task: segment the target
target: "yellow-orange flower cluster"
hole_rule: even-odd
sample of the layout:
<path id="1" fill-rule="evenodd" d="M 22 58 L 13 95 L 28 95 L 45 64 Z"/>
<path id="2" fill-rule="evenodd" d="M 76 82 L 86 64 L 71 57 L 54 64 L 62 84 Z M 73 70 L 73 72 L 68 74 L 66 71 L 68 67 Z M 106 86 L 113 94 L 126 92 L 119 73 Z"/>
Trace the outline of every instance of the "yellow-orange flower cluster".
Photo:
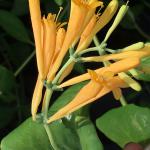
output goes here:
<path id="1" fill-rule="evenodd" d="M 112 18 L 116 12 L 118 8 L 118 0 L 111 0 L 110 2 L 102 14 L 100 12 L 96 13 L 96 8 L 98 7 L 103 8 L 103 2 L 96 0 L 71 0 L 71 7 L 69 20 L 66 30 L 62 27 L 68 23 L 63 23 L 58 22 L 59 12 L 58 15 L 52 14 L 50 13 L 46 16 L 41 16 L 40 4 L 40 0 L 29 0 L 29 5 L 34 36 L 36 49 L 36 54 L 38 70 L 39 73 L 32 100 L 32 111 L 31 109 L 33 120 L 37 119 L 36 118 L 36 114 L 39 106 L 42 100 L 43 92 L 43 81 L 46 80 L 48 84 L 55 80 L 56 73 L 57 73 L 61 65 L 62 61 L 68 50 L 72 47 L 77 47 L 76 52 L 80 52 L 88 47 L 96 33 L 100 31 Z M 48 120 L 48 123 L 61 118 L 87 104 L 92 102 L 106 94 L 112 91 L 116 100 L 121 97 L 121 89 L 129 86 L 134 87 L 132 83 L 126 84 L 131 81 L 126 74 L 121 73 L 127 71 L 139 65 L 141 58 L 146 56 L 150 54 L 146 49 L 140 51 L 126 51 L 116 54 L 109 55 L 96 57 L 91 57 L 83 59 L 85 61 L 94 61 L 98 62 L 102 61 L 115 60 L 116 62 L 106 67 L 101 68 L 94 71 L 89 70 L 89 72 L 87 73 L 71 79 L 61 84 L 62 81 L 71 71 L 74 65 L 74 62 L 71 63 L 62 74 L 58 82 L 61 83 L 57 88 L 62 88 L 68 86 L 87 80 L 91 79 L 89 83 L 84 87 L 79 92 L 71 102 L 61 109 Z M 130 55 L 134 55 L 133 59 Z M 127 76 L 127 79 L 123 78 Z M 45 104 L 44 100 L 42 104 Z"/>

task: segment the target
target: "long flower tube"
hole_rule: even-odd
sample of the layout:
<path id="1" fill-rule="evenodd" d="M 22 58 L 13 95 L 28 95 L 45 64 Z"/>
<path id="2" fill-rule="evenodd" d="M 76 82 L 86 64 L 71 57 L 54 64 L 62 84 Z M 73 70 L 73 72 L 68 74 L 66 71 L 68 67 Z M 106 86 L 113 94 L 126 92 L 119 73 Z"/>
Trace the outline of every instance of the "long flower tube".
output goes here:
<path id="1" fill-rule="evenodd" d="M 31 111 L 33 119 L 34 120 L 35 120 L 37 111 L 38 111 L 38 108 L 42 100 L 43 83 L 45 79 L 46 80 L 49 73 L 58 55 L 59 54 L 63 44 L 65 35 L 65 29 L 61 28 L 64 24 L 58 23 L 57 20 L 59 13 L 57 15 L 49 13 L 46 18 L 45 15 L 42 19 L 41 15 L 40 4 L 40 0 L 29 0 L 29 5 L 31 17 L 32 26 L 34 35 L 36 49 L 36 53 L 38 69 L 39 74 L 38 77 L 34 92 L 33 93 Z M 57 47 L 56 45 L 57 43 Z"/>
<path id="2" fill-rule="evenodd" d="M 40 77 L 38 74 L 38 77 L 34 91 L 32 99 L 31 112 L 33 121 L 34 120 L 36 120 L 36 114 L 39 106 L 41 102 L 42 96 L 43 82 L 42 82 Z"/>
<path id="3" fill-rule="evenodd" d="M 105 10 L 100 17 L 99 14 L 94 14 L 93 17 L 85 29 L 82 35 L 81 36 L 80 41 L 78 46 L 77 51 L 80 51 L 85 49 L 89 46 L 92 41 L 93 37 L 105 26 L 108 24 L 115 14 L 118 8 L 118 0 L 112 0 L 108 5 Z"/>
<path id="4" fill-rule="evenodd" d="M 98 2 L 97 0 L 91 3 L 87 2 L 89 1 L 81 0 L 71 0 L 71 9 L 70 16 L 69 20 L 66 34 L 62 48 L 57 58 L 55 63 L 54 64 L 50 74 L 49 73 L 48 82 L 51 82 L 54 78 L 55 75 L 59 68 L 64 57 L 68 50 L 76 40 L 76 39 L 81 32 L 83 32 L 80 30 L 83 30 L 82 25 L 84 25 L 85 20 L 88 13 L 91 9 L 94 9 L 102 4 L 99 0 Z"/>
<path id="5" fill-rule="evenodd" d="M 93 38 L 95 34 L 101 30 L 105 25 L 107 25 L 115 14 L 118 8 L 118 0 L 112 0 L 108 5 L 105 10 L 101 16 L 98 16 L 101 14 L 90 13 L 90 15 L 93 14 L 93 15 L 94 16 L 90 17 L 90 22 L 88 17 L 88 20 L 89 22 L 83 31 L 83 33 L 81 35 L 80 39 L 76 52 L 86 49 L 91 43 Z M 65 72 L 62 75 L 59 82 L 61 83 L 66 76 L 69 75 L 73 68 L 75 63 L 73 62 L 66 68 Z"/>
<path id="6" fill-rule="evenodd" d="M 125 88 L 127 87 L 126 83 L 118 77 L 112 77 L 112 78 L 108 80 L 108 81 L 104 79 L 104 80 L 100 82 L 98 80 L 100 79 L 92 79 L 91 77 L 91 81 L 80 90 L 73 100 L 61 109 L 48 119 L 47 123 L 50 123 L 63 117 L 69 114 L 86 105 L 93 102 L 94 101 L 100 98 L 110 92 L 114 90 L 115 90 L 115 93 L 118 100 L 119 97 L 117 96 L 118 94 L 118 90 L 115 89 Z M 106 72 L 104 73 L 102 78 L 105 78 L 105 75 L 104 75 Z M 119 94 L 120 97 L 120 93 Z M 120 89 L 119 91 L 120 92 Z"/>
<path id="7" fill-rule="evenodd" d="M 40 0 L 29 0 L 29 6 L 31 18 L 33 31 L 34 35 L 36 49 L 36 53 L 37 63 L 39 74 L 42 79 L 44 79 L 44 60 L 43 55 L 44 55 L 42 47 L 42 43 L 41 39 L 42 35 L 42 30 L 41 15 L 40 4 Z"/>
<path id="8" fill-rule="evenodd" d="M 140 59 L 142 58 L 150 55 L 150 47 L 148 46 L 144 47 L 143 49 L 139 50 L 135 51 L 137 50 L 131 51 L 125 51 L 115 54 L 109 54 L 101 56 L 90 57 L 84 58 L 81 60 L 88 62 L 93 62 L 91 61 L 96 62 L 101 62 L 111 60 L 119 60 L 129 58 L 133 58 L 135 57 Z"/>
<path id="9" fill-rule="evenodd" d="M 122 72 L 127 71 L 138 66 L 140 64 L 140 60 L 137 58 L 126 58 L 128 59 L 124 59 L 116 62 L 107 67 L 105 67 L 95 70 L 97 74 L 103 74 L 103 72 L 110 71 L 116 74 Z M 61 88 L 69 86 L 79 83 L 83 81 L 89 80 L 90 79 L 90 75 L 88 73 L 84 73 L 86 74 L 80 75 L 69 80 L 64 82 L 57 87 Z"/>

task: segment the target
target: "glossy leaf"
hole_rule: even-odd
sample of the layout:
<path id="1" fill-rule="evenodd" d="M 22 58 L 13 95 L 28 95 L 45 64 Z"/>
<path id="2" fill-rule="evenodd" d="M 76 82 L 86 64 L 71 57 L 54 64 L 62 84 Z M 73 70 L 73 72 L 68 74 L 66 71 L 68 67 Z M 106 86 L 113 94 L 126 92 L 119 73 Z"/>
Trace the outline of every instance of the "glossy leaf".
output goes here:
<path id="1" fill-rule="evenodd" d="M 25 27 L 21 20 L 16 16 L 10 12 L 5 10 L 0 10 L 0 27 L 1 27 L 11 36 L 20 41 L 24 42 L 31 43 L 30 40 L 29 36 Z"/>
<path id="2" fill-rule="evenodd" d="M 83 82 L 79 84 L 77 84 L 69 88 L 64 92 L 63 93 L 56 101 L 51 107 L 50 110 L 50 112 L 54 113 L 67 104 L 74 98 L 77 93 L 87 82 Z"/>
<path id="3" fill-rule="evenodd" d="M 137 79 L 140 80 L 146 81 L 150 81 L 150 57 L 145 57 L 147 58 L 143 58 L 141 63 L 139 67 L 137 69 L 138 74 Z"/>
<path id="4" fill-rule="evenodd" d="M 79 124 L 78 127 L 77 132 L 80 139 L 81 147 L 82 145 L 82 150 L 103 150 L 103 146 L 100 140 L 97 135 L 96 130 L 93 124 L 88 118 L 84 118 Z"/>
<path id="5" fill-rule="evenodd" d="M 52 150 L 51 146 L 50 146 L 48 138 L 44 128 L 42 124 L 39 124 L 34 122 L 30 119 L 28 119 L 20 126 L 13 131 L 7 136 L 2 140 L 1 145 L 1 149 L 4 150 L 28 150 L 26 149 L 33 150 Z M 79 142 L 77 135 L 71 130 L 67 128 L 60 122 L 54 122 L 56 123 L 52 123 L 50 127 L 51 128 L 53 137 L 58 146 L 61 150 L 69 150 L 70 146 L 72 149 L 73 150 L 80 150 L 80 145 L 78 144 Z M 70 137 L 72 138 L 67 138 Z"/>
<path id="6" fill-rule="evenodd" d="M 150 142 L 150 109 L 148 108 L 140 107 L 132 104 L 124 107 L 119 108 L 111 110 L 106 113 L 101 117 L 97 119 L 96 123 L 99 130 L 104 133 L 107 137 L 116 143 L 121 147 L 123 148 L 127 143 L 132 142 L 140 143 L 144 144 L 148 142 Z"/>
<path id="7" fill-rule="evenodd" d="M 13 131 L 7 136 L 2 140 L 1 147 L 2 150 L 10 150 L 8 149 L 15 150 L 28 150 L 26 149 L 39 150 L 43 149 L 46 150 L 50 150 L 50 147 L 48 139 L 42 124 L 38 124 L 34 122 L 30 119 L 28 119 L 20 126 Z M 53 135 L 56 142 L 60 148 L 62 150 L 70 150 L 70 146 L 72 150 L 80 150 L 80 144 L 79 139 L 76 132 L 74 128 L 70 127 L 70 128 L 63 124 L 61 120 L 55 122 L 50 125 L 52 132 Z M 81 83 L 74 86 L 65 91 L 57 100 L 53 105 L 50 110 L 51 113 L 50 114 L 55 112 L 56 111 L 71 100 L 80 89 L 85 83 Z M 66 121 L 70 126 L 72 122 L 68 122 L 70 121 L 68 120 L 66 120 Z M 67 138 L 70 137 L 72 138 Z"/>

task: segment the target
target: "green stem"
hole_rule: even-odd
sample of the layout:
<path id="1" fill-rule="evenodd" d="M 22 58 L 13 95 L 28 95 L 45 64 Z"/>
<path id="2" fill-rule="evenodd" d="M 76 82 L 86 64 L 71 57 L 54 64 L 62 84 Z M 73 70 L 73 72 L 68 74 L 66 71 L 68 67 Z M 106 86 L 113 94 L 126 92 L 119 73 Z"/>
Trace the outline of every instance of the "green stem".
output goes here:
<path id="1" fill-rule="evenodd" d="M 57 74 L 53 81 L 52 80 L 52 84 L 55 84 L 53 85 L 57 84 L 57 83 L 59 80 L 62 74 L 65 70 L 74 60 L 71 56 L 69 59 L 65 64 L 60 70 Z"/>
<path id="2" fill-rule="evenodd" d="M 53 139 L 52 133 L 50 129 L 48 124 L 44 124 L 44 127 L 48 137 L 51 145 L 54 150 L 58 150 L 58 149 Z"/>
<path id="3" fill-rule="evenodd" d="M 98 46 L 98 51 L 100 55 L 104 55 L 105 53 L 105 51 L 103 47 L 102 49 L 103 41 L 101 44 L 99 41 L 97 37 L 98 36 L 94 36 L 93 40 L 95 45 L 96 45 L 97 48 Z"/>
<path id="4" fill-rule="evenodd" d="M 46 91 L 46 95 L 44 107 L 44 112 L 43 110 L 44 116 L 44 120 L 47 121 L 48 115 L 49 105 L 51 98 L 51 97 L 53 93 L 54 92 L 50 89 L 47 89 Z"/>
<path id="5" fill-rule="evenodd" d="M 50 143 L 54 150 L 58 150 L 57 144 L 55 142 L 53 138 L 53 136 L 49 126 L 47 123 L 48 115 L 49 105 L 51 97 L 52 97 L 53 91 L 52 89 L 47 89 L 46 91 L 46 95 L 44 107 L 43 113 L 44 115 L 44 119 L 43 117 L 44 121 L 44 127 L 49 139 Z"/>
<path id="6" fill-rule="evenodd" d="M 103 47 L 103 43 L 104 45 L 103 41 L 100 45 L 100 43 L 96 35 L 95 35 L 93 39 L 94 43 L 98 48 L 98 51 L 99 55 L 104 55 L 105 53 L 105 49 Z M 108 63 L 107 62 L 103 62 L 104 66 L 107 66 Z"/>
<path id="7" fill-rule="evenodd" d="M 104 49 L 108 52 L 112 53 L 113 54 L 117 53 L 119 51 L 111 49 L 108 48 Z"/>
<path id="8" fill-rule="evenodd" d="M 30 61 L 34 56 L 35 55 L 35 51 L 33 51 L 29 56 L 22 64 L 17 70 L 14 74 L 15 77 L 17 77 L 24 68 Z"/>
<path id="9" fill-rule="evenodd" d="M 98 50 L 98 47 L 91 47 L 93 48 L 89 48 L 82 51 L 77 52 L 77 54 L 81 56 L 82 55 L 89 52 L 96 51 Z"/>
<path id="10" fill-rule="evenodd" d="M 99 46 L 100 47 L 99 51 L 99 55 L 104 55 L 105 53 L 105 49 L 103 48 L 101 48 L 100 43 L 96 35 L 93 39 L 94 42 L 97 47 Z M 122 106 L 126 106 L 127 104 L 127 103 L 124 96 L 122 95 L 121 99 L 120 97 L 120 102 Z M 110 62 L 108 61 L 104 62 L 103 61 L 104 66 L 108 66 L 109 63 L 110 65 Z M 103 46 L 103 41 L 101 45 Z"/>

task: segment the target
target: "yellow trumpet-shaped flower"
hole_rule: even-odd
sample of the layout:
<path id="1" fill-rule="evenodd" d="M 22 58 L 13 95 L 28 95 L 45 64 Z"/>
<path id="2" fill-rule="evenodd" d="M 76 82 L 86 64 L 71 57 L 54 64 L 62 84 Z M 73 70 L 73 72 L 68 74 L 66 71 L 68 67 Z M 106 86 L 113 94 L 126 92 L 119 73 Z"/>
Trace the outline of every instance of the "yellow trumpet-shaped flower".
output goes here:
<path id="1" fill-rule="evenodd" d="M 43 81 L 42 83 L 41 79 L 39 75 L 38 77 L 34 91 L 33 95 L 32 100 L 31 112 L 33 120 L 36 120 L 36 114 L 41 101 L 42 97 Z"/>
<path id="2" fill-rule="evenodd" d="M 112 0 L 107 7 L 104 12 L 101 16 L 100 16 L 99 12 L 98 14 L 95 14 L 95 10 L 91 10 L 87 16 L 87 18 L 85 22 L 85 25 L 83 25 L 84 29 L 81 35 L 79 45 L 78 43 L 77 51 L 80 51 L 85 49 L 89 46 L 92 41 L 93 38 L 95 34 L 101 30 L 112 18 L 116 12 L 118 8 L 118 1 L 116 0 Z M 74 64 L 74 62 L 72 63 L 68 66 L 66 70 L 62 75 L 60 81 L 64 81 L 62 80 L 72 71 Z M 100 6 L 103 7 L 103 5 Z M 87 23 L 88 21 L 88 25 Z"/>
<path id="3" fill-rule="evenodd" d="M 120 88 L 126 88 L 127 86 L 125 82 L 118 77 L 114 77 L 114 74 L 111 72 L 105 72 L 101 75 L 100 76 L 95 72 L 90 70 L 89 73 L 91 77 L 91 81 L 80 90 L 73 100 L 57 112 L 51 117 L 49 118 L 47 122 L 50 123 L 63 117 L 69 114 L 86 105 L 93 102 L 94 101 L 105 95 L 110 92 L 113 91 L 113 93 L 116 99 L 120 98 L 121 94 L 121 92 Z"/>
<path id="4" fill-rule="evenodd" d="M 98 75 L 95 71 L 89 70 L 88 71 L 89 75 L 90 74 L 92 80 L 93 80 L 99 83 L 100 85 L 108 87 L 108 88 L 112 89 L 113 88 L 109 86 L 112 86 L 108 83 L 111 82 L 111 81 L 115 75 L 113 72 L 108 71 L 103 73 L 103 75 Z M 114 97 L 116 100 L 119 100 L 122 95 L 120 88 L 116 88 L 112 90 Z"/>
<path id="5" fill-rule="evenodd" d="M 105 72 L 110 71 L 114 73 L 115 74 L 122 72 L 127 71 L 138 66 L 140 64 L 140 60 L 137 58 L 126 58 L 128 59 L 124 59 L 116 62 L 107 67 L 105 67 L 95 70 L 97 74 L 103 74 Z M 75 77 L 69 80 L 64 82 L 65 83 L 60 84 L 59 87 L 61 88 L 72 85 L 79 83 L 83 81 L 91 79 L 90 78 L 90 77 L 88 73 L 85 73 L 85 74 Z"/>
<path id="6" fill-rule="evenodd" d="M 42 34 L 41 36 L 42 32 L 41 34 L 42 30 L 41 32 L 42 28 L 41 19 L 40 2 L 40 0 L 29 0 L 29 5 L 31 18 L 33 31 L 34 35 L 36 50 L 37 63 L 39 74 L 42 79 L 44 79 L 44 62 L 42 44 L 41 38 Z"/>
<path id="7" fill-rule="evenodd" d="M 101 56 L 91 57 L 83 58 L 83 61 L 88 61 L 92 62 L 90 61 L 97 62 L 101 62 L 111 60 L 119 60 L 129 58 L 137 58 L 141 59 L 142 58 L 150 55 L 150 47 L 144 47 L 144 48 L 140 50 L 136 50 L 132 51 L 131 50 L 129 51 L 125 51 L 115 54 L 110 54 Z"/>
<path id="8" fill-rule="evenodd" d="M 85 49 L 89 46 L 95 34 L 101 30 L 105 25 L 107 25 L 115 14 L 118 8 L 118 0 L 112 0 L 108 5 L 107 7 L 101 16 L 99 15 L 101 14 L 94 14 L 89 23 L 86 27 L 84 31 L 81 36 L 79 44 L 77 50 L 78 51 Z"/>
<path id="9" fill-rule="evenodd" d="M 41 102 L 42 98 L 43 85 L 43 81 L 46 79 L 51 67 L 55 61 L 58 55 L 59 54 L 63 44 L 65 35 L 65 30 L 61 28 L 65 23 L 57 23 L 57 21 L 59 14 L 62 9 L 61 7 L 58 15 L 53 14 L 49 13 L 46 18 L 45 15 L 42 19 L 41 15 L 40 6 L 40 1 L 38 0 L 29 0 L 29 5 L 31 17 L 32 24 L 35 42 L 36 50 L 37 62 L 39 74 L 35 88 L 32 99 L 32 105 L 31 110 L 33 118 L 33 120 L 35 120 L 38 107 Z M 57 47 L 56 45 L 57 43 Z"/>
<path id="10" fill-rule="evenodd" d="M 44 75 L 45 79 L 47 75 L 51 64 L 52 63 L 52 59 L 54 54 L 56 43 L 56 34 L 57 26 L 55 20 L 55 15 L 49 14 L 48 14 L 47 18 L 43 17 L 43 43 L 44 59 L 44 73 L 45 73 Z"/>
<path id="11" fill-rule="evenodd" d="M 88 1 L 84 0 L 71 0 L 71 9 L 70 16 L 69 20 L 66 34 L 62 48 L 57 58 L 55 63 L 54 64 L 51 73 L 48 78 L 48 81 L 52 81 L 52 80 L 54 77 L 60 66 L 63 59 L 65 55 L 68 50 L 76 40 L 79 35 L 83 29 L 82 27 L 83 27 L 85 20 L 89 10 L 97 7 L 102 4 L 100 3 L 102 2 L 96 1 L 89 3 Z"/>

